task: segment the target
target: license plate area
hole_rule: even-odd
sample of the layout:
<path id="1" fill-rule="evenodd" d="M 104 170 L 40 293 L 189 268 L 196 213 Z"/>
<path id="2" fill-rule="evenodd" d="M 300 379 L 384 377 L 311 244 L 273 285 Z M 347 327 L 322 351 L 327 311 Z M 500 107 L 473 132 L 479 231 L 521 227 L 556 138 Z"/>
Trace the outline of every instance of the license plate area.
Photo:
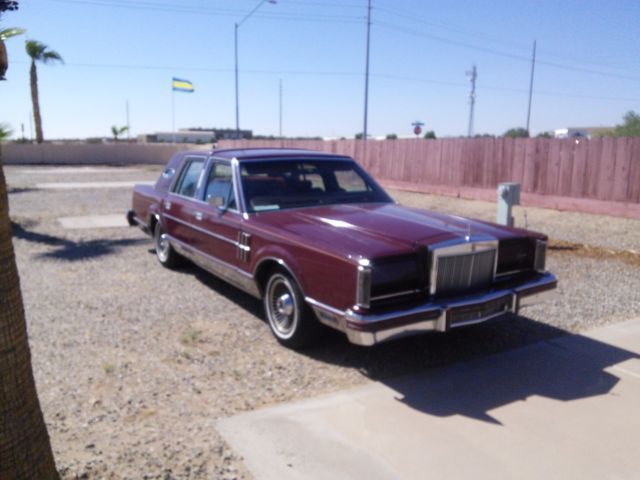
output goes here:
<path id="1" fill-rule="evenodd" d="M 484 303 L 454 307 L 448 310 L 447 315 L 447 326 L 452 327 L 481 322 L 490 318 L 506 312 L 511 311 L 512 305 L 512 295 L 505 295 L 505 296 L 494 299 Z"/>

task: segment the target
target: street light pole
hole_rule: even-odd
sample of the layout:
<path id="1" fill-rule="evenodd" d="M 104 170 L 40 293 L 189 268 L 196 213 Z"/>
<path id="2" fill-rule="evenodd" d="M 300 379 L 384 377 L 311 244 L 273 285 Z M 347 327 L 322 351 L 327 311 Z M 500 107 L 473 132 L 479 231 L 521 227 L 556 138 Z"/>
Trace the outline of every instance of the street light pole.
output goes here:
<path id="1" fill-rule="evenodd" d="M 363 140 L 366 141 L 368 133 L 368 101 L 369 79 L 369 70 L 370 48 L 370 38 L 371 16 L 371 0 L 368 0 L 367 26 L 366 45 L 366 54 L 365 77 L 364 121 L 363 132 Z"/>
<path id="2" fill-rule="evenodd" d="M 236 127 L 236 134 L 239 135 L 239 98 L 238 75 L 238 23 L 234 23 L 234 43 L 235 65 L 235 105 Z"/>
<path id="3" fill-rule="evenodd" d="M 247 20 L 265 3 L 277 4 L 277 0 L 260 0 L 258 4 L 244 17 L 238 22 L 234 23 L 234 46 L 235 68 L 235 87 L 236 131 L 237 138 L 239 136 L 240 131 L 239 120 L 239 95 L 238 72 L 238 28 Z"/>

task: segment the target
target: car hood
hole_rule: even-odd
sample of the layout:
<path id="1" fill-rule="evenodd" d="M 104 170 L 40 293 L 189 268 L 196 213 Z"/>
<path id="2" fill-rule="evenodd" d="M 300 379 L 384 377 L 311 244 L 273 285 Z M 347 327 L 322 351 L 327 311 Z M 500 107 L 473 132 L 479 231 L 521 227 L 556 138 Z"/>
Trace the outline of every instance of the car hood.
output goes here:
<path id="1" fill-rule="evenodd" d="M 520 229 L 510 228 L 482 221 L 405 207 L 390 203 L 374 204 L 345 204 L 266 212 L 255 214 L 255 221 L 264 228 L 310 245 L 352 258 L 367 258 L 371 259 L 413 251 L 419 245 L 427 246 L 444 241 L 459 239 L 466 242 L 466 236 L 502 239 L 530 235 L 543 238 L 544 236 Z"/>

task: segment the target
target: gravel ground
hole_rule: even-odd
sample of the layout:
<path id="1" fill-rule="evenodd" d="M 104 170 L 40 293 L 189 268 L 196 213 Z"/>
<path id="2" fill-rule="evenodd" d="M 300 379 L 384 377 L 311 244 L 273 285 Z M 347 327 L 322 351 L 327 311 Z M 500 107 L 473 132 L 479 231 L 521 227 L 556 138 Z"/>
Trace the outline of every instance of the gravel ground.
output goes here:
<path id="1" fill-rule="evenodd" d="M 638 316 L 640 309 L 640 267 L 624 257 L 595 258 L 577 250 L 550 250 L 548 264 L 561 280 L 558 300 L 529 309 L 526 314 L 452 332 L 411 338 L 368 349 L 350 345 L 340 334 L 329 332 L 320 346 L 299 354 L 278 346 L 263 319 L 260 302 L 192 266 L 171 272 L 157 264 L 150 240 L 138 229 L 63 230 L 55 220 L 61 216 L 124 212 L 130 204 L 130 189 L 49 191 L 27 190 L 38 181 L 81 181 L 136 180 L 154 179 L 156 171 L 85 173 L 76 178 L 50 173 L 21 173 L 21 169 L 7 167 L 11 213 L 14 223 L 14 240 L 24 296 L 37 385 L 59 469 L 64 478 L 250 478 L 240 459 L 225 443 L 213 426 L 217 418 L 275 403 L 308 397 L 374 380 L 383 381 L 393 377 L 517 347 L 548 338 Z M 530 226 L 574 242 L 608 245 L 610 234 L 599 222 L 579 222 L 580 214 L 528 211 Z M 393 192 L 402 203 L 490 218 L 490 204 Z M 620 244 L 631 249 L 638 241 L 635 223 L 610 219 L 621 236 Z M 583 229 L 579 236 L 571 236 L 571 222 Z"/>

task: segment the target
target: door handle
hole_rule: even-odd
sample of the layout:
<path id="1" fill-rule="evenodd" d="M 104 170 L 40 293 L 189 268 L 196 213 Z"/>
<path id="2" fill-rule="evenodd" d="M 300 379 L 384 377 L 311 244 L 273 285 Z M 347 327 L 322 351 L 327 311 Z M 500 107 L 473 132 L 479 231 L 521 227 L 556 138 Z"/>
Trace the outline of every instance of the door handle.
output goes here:
<path id="1" fill-rule="evenodd" d="M 165 208 L 166 210 L 170 210 L 171 209 L 171 205 L 172 205 L 170 201 L 165 201 Z"/>
<path id="2" fill-rule="evenodd" d="M 203 218 L 203 213 L 201 212 L 195 212 L 195 214 L 194 215 L 196 220 L 201 221 Z"/>

